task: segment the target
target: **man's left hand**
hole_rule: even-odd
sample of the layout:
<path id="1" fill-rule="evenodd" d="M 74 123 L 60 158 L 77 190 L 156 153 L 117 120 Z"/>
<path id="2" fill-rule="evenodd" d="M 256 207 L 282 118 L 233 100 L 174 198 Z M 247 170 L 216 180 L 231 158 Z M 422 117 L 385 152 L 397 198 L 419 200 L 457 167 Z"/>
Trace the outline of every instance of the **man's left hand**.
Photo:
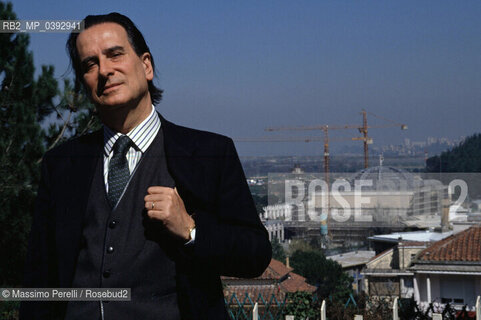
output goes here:
<path id="1" fill-rule="evenodd" d="M 147 189 L 148 194 L 144 198 L 148 216 L 153 219 L 160 220 L 163 224 L 172 234 L 177 236 L 186 241 L 190 239 L 190 231 L 195 225 L 195 223 L 191 216 L 186 211 L 183 200 L 178 193 L 176 188 L 163 187 L 159 186 L 152 186 Z"/>

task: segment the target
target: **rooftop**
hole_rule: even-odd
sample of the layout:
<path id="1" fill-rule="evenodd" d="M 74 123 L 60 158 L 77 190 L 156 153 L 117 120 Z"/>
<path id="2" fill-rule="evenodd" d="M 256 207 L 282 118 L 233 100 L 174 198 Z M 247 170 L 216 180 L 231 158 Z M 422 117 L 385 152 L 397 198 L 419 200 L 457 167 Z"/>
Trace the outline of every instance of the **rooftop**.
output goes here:
<path id="1" fill-rule="evenodd" d="M 314 292 L 317 288 L 307 283 L 305 278 L 295 273 L 291 272 L 288 276 L 288 278 L 280 283 L 280 286 L 283 291 L 295 293 L 297 291 L 301 291 Z"/>
<path id="2" fill-rule="evenodd" d="M 455 235 L 452 235 L 442 240 L 436 242 L 432 245 L 422 251 L 418 256 L 417 261 L 454 262 L 481 262 L 481 225 L 476 225 Z"/>
<path id="3" fill-rule="evenodd" d="M 366 264 L 371 258 L 375 256 L 375 251 L 358 250 L 360 251 L 355 251 L 329 256 L 327 258 L 337 262 L 344 268 L 346 268 Z"/>
<path id="4" fill-rule="evenodd" d="M 303 291 L 314 292 L 317 288 L 307 283 L 305 278 L 293 272 L 292 273 L 293 268 L 288 267 L 278 260 L 272 259 L 268 267 L 261 276 L 253 279 L 243 279 L 223 276 L 222 278 L 228 285 L 225 292 L 233 292 L 244 295 L 246 293 L 252 294 L 261 292 L 263 293 L 274 290 L 275 291 L 290 292 Z M 276 285 L 269 284 L 264 280 L 275 280 Z"/>
<path id="5" fill-rule="evenodd" d="M 428 242 L 435 242 L 446 238 L 452 235 L 453 233 L 452 231 L 446 232 L 422 231 L 414 231 L 410 232 L 398 232 L 389 234 L 375 235 L 368 238 L 369 240 L 385 242 L 394 242 L 396 243 L 400 241 Z"/>
<path id="6" fill-rule="evenodd" d="M 384 166 L 380 165 L 380 166 L 371 167 L 355 173 L 350 179 L 354 186 L 354 181 L 361 180 L 368 180 L 372 182 L 372 187 L 366 187 L 365 190 L 390 191 L 407 191 L 412 190 L 424 184 L 423 183 L 422 179 L 416 176 L 411 173 L 401 169 L 392 167 Z"/>
<path id="7" fill-rule="evenodd" d="M 424 215 L 411 216 L 401 222 L 407 227 L 413 227 L 422 229 L 425 228 L 435 228 L 440 226 L 441 224 L 441 217 L 442 216 L 438 215 L 422 214 Z"/>

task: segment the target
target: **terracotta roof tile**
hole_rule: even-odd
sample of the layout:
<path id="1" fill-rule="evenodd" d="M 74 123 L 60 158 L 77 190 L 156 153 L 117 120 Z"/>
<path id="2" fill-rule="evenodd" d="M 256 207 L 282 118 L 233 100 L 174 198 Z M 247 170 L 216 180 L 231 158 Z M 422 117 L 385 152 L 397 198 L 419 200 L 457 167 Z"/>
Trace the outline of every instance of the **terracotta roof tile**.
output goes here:
<path id="1" fill-rule="evenodd" d="M 246 285 L 246 279 L 240 279 L 234 282 L 230 281 L 225 283 L 229 283 L 224 290 L 224 296 L 229 300 L 234 292 L 238 298 L 242 297 L 243 300 L 247 294 L 252 300 L 257 299 L 260 293 L 265 297 L 269 297 L 274 294 L 277 299 L 284 299 L 285 294 L 289 292 L 303 291 L 314 292 L 317 288 L 307 283 L 305 278 L 291 271 L 294 270 L 286 266 L 278 260 L 272 259 L 268 267 L 260 277 L 248 280 L 250 283 Z M 270 279 L 276 280 L 276 283 L 268 284 L 264 281 L 258 281 L 261 280 L 265 280 Z M 234 277 L 222 277 L 223 280 L 235 280 L 239 278 Z"/>
<path id="2" fill-rule="evenodd" d="M 481 225 L 477 225 L 442 240 L 436 242 L 432 245 L 425 249 L 419 254 L 418 259 L 420 261 L 456 261 L 477 262 L 481 262 Z"/>
<path id="3" fill-rule="evenodd" d="M 287 292 L 291 292 L 293 293 L 297 291 L 301 291 L 314 292 L 317 288 L 307 283 L 305 278 L 297 274 L 291 272 L 286 280 L 280 283 L 281 288 L 285 291 Z"/>
<path id="4" fill-rule="evenodd" d="M 287 274 L 293 270 L 293 268 L 288 267 L 278 260 L 272 259 L 267 269 L 266 268 L 266 272 L 269 272 L 278 276 L 277 279 L 282 277 Z"/>

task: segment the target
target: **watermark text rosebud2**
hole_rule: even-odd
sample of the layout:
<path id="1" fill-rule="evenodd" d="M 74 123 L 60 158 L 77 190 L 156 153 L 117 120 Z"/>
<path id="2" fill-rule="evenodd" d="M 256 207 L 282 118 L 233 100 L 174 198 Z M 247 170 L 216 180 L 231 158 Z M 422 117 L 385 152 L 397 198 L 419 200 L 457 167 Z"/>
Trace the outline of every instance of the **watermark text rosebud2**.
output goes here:
<path id="1" fill-rule="evenodd" d="M 2 288 L 0 291 L 0 301 L 101 301 L 131 301 L 131 288 Z"/>
<path id="2" fill-rule="evenodd" d="M 401 224 L 405 221 L 421 216 L 440 217 L 448 210 L 450 220 L 453 216 L 472 209 L 472 200 L 479 199 L 481 205 L 481 173 L 454 173 L 432 174 L 421 173 L 417 174 L 393 170 L 389 172 L 374 172 L 370 174 L 356 173 L 331 173 L 329 183 L 319 174 L 269 174 L 268 181 L 268 206 L 264 208 L 264 218 L 271 219 L 280 219 L 286 221 L 317 221 L 324 225 L 327 220 L 338 223 L 351 222 L 356 223 L 383 222 L 390 224 Z"/>

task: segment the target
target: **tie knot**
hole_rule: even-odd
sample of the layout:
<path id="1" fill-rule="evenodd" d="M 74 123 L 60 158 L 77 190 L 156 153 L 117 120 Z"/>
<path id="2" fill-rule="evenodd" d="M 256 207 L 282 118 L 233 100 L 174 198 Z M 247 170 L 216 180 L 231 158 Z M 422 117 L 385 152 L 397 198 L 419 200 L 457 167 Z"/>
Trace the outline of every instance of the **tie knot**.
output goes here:
<path id="1" fill-rule="evenodd" d="M 118 138 L 113 147 L 114 154 L 120 153 L 124 155 L 126 154 L 132 143 L 132 141 L 128 136 L 124 135 L 122 135 L 122 136 Z"/>

